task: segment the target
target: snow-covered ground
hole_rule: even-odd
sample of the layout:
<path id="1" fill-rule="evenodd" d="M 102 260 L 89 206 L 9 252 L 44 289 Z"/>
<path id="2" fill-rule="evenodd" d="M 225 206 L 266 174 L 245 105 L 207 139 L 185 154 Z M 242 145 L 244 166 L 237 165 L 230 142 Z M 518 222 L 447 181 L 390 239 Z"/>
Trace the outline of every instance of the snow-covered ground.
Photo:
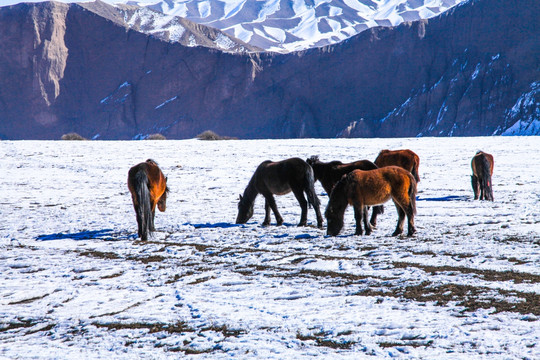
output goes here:
<path id="1" fill-rule="evenodd" d="M 349 359 L 390 357 L 437 359 L 487 358 L 494 359 L 540 359 L 540 137 L 488 137 L 484 138 L 325 139 L 234 141 L 175 141 L 88 142 L 35 141 L 0 141 L 0 358 L 125 359 L 178 358 L 190 353 L 195 358 L 219 359 L 224 358 L 296 359 L 315 357 Z M 390 202 L 372 236 L 355 236 L 352 209 L 346 212 L 346 226 L 339 237 L 328 237 L 316 227 L 313 209 L 308 212 L 309 227 L 296 227 L 301 211 L 292 194 L 276 197 L 286 225 L 263 227 L 264 201 L 258 197 L 254 216 L 246 226 L 234 225 L 237 199 L 261 160 L 319 155 L 322 161 L 372 159 L 384 148 L 410 148 L 421 157 L 416 237 L 391 237 L 398 215 Z M 129 167 L 150 157 L 158 161 L 167 177 L 171 190 L 166 213 L 156 213 L 157 232 L 151 241 L 141 242 L 136 237 L 136 222 L 126 182 Z M 472 201 L 470 159 L 479 148 L 495 155 L 494 202 Z M 319 183 L 316 188 L 324 208 L 328 199 Z"/>

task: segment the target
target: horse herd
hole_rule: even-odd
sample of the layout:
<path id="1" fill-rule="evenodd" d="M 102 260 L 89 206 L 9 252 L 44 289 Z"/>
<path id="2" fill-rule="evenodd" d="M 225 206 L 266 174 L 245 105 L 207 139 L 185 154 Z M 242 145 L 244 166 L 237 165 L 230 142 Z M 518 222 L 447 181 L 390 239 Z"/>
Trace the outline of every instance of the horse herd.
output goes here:
<path id="1" fill-rule="evenodd" d="M 323 219 L 320 209 L 320 202 L 315 191 L 314 184 L 318 179 L 330 198 L 325 213 L 328 235 L 335 236 L 339 234 L 344 224 L 344 214 L 348 205 L 353 205 L 356 224 L 356 235 L 362 235 L 364 226 L 366 236 L 371 233 L 377 222 L 377 215 L 384 212 L 383 204 L 392 198 L 398 213 L 398 224 L 392 235 L 397 236 L 403 232 L 405 216 L 408 222 L 408 236 L 412 236 L 416 231 L 414 224 L 414 217 L 416 213 L 416 202 L 417 184 L 420 180 L 418 173 L 419 157 L 412 150 L 382 150 L 374 162 L 362 160 L 345 164 L 339 161 L 323 162 L 315 155 L 305 161 L 297 157 L 275 162 L 267 160 L 258 166 L 238 202 L 237 224 L 244 224 L 253 216 L 255 199 L 259 193 L 265 197 L 265 216 L 262 226 L 270 225 L 272 209 L 278 226 L 283 224 L 283 219 L 277 208 L 274 195 L 283 195 L 292 191 L 301 208 L 300 226 L 307 226 L 308 204 L 312 206 L 316 214 L 318 228 L 323 228 Z M 155 206 L 162 212 L 166 210 L 166 200 L 168 192 L 167 179 L 155 161 L 150 159 L 134 166 L 128 171 L 128 187 L 131 194 L 137 220 L 139 237 L 146 241 L 154 230 Z M 491 178 L 494 164 L 492 155 L 478 150 L 471 163 L 473 173 L 471 180 L 475 199 L 493 201 Z M 373 206 L 371 219 L 368 221 L 368 209 Z"/>

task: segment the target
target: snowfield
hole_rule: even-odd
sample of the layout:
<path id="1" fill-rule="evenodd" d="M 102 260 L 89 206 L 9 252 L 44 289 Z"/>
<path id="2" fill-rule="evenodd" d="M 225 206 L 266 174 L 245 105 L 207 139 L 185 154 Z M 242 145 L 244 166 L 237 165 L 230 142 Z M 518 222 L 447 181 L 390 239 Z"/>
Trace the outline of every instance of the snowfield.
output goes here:
<path id="1" fill-rule="evenodd" d="M 0 358 L 79 359 L 160 359 L 184 357 L 208 359 L 242 358 L 283 359 L 331 358 L 335 359 L 390 358 L 458 359 L 469 358 L 512 359 L 540 359 L 540 137 L 489 137 L 481 138 L 326 139 L 231 141 L 38 141 L 0 142 Z M 339 237 L 328 237 L 316 225 L 314 209 L 308 211 L 308 227 L 296 227 L 301 211 L 292 194 L 275 197 L 286 224 L 263 227 L 264 200 L 257 198 L 254 217 L 245 225 L 234 225 L 237 200 L 260 161 L 319 155 L 322 161 L 375 159 L 380 149 L 410 148 L 421 157 L 416 237 L 391 237 L 398 217 L 392 202 L 387 203 L 372 236 L 354 236 L 353 209 L 347 209 L 344 229 Z M 149 158 L 155 159 L 167 176 L 171 190 L 166 213 L 156 213 L 156 234 L 148 243 L 136 239 L 136 220 L 126 183 L 128 168 Z M 494 202 L 472 201 L 470 160 L 479 148 L 495 156 Z M 315 184 L 324 211 L 328 198 L 319 183 Z"/>

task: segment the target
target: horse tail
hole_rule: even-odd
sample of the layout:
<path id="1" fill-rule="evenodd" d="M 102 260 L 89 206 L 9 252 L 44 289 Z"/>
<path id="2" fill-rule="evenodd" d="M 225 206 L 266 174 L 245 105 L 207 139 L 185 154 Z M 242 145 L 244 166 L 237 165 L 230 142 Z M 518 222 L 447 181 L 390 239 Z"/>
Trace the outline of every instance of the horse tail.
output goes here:
<path id="1" fill-rule="evenodd" d="M 486 155 L 482 154 L 480 157 L 481 161 L 481 173 L 480 175 L 482 179 L 481 183 L 483 187 L 483 192 L 486 199 L 493 201 L 492 183 L 491 178 L 491 166 L 489 161 Z"/>
<path id="2" fill-rule="evenodd" d="M 419 173 L 418 174 L 419 162 L 419 158 L 416 156 L 415 155 L 413 166 L 411 172 L 414 177 L 414 178 L 417 183 L 420 182 Z"/>
<path id="3" fill-rule="evenodd" d="M 416 214 L 416 203 L 417 185 L 416 181 L 414 177 L 415 176 L 410 173 L 408 174 L 410 181 L 410 185 L 408 190 L 408 194 L 410 199 L 410 204 L 413 214 Z"/>
<path id="4" fill-rule="evenodd" d="M 133 187 L 134 187 L 138 205 L 136 209 L 137 220 L 139 221 L 139 228 L 141 232 L 139 235 L 142 240 L 147 240 L 148 236 L 151 235 L 151 225 L 153 220 L 149 186 L 149 181 L 147 173 L 143 170 L 140 170 L 135 173 L 133 181 Z"/>
<path id="5" fill-rule="evenodd" d="M 306 167 L 304 182 L 305 180 L 304 186 L 304 190 L 307 196 L 309 204 L 315 208 L 319 208 L 320 206 L 320 201 L 317 196 L 316 194 L 315 187 L 315 183 L 314 172 L 311 166 Z"/>

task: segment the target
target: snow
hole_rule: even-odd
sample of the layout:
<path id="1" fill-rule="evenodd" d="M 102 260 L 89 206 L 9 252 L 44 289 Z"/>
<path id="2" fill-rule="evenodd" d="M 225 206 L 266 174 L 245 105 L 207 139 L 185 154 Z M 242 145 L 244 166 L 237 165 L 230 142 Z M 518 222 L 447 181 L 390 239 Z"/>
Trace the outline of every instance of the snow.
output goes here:
<path id="1" fill-rule="evenodd" d="M 175 100 L 179 97 L 177 96 L 175 96 L 167 100 L 155 107 L 155 109 L 158 109 Z"/>
<path id="2" fill-rule="evenodd" d="M 398 25 L 403 22 L 430 18 L 462 3 L 466 0 L 387 0 L 382 1 L 368 0 L 320 0 L 314 1 L 296 0 L 292 1 L 276 0 L 259 0 L 255 1 L 233 0 L 103 0 L 111 4 L 127 3 L 134 4 L 160 11 L 169 16 L 180 16 L 224 31 L 245 41 L 254 41 L 250 44 L 272 51 L 286 52 L 305 49 L 315 46 L 321 46 L 338 42 L 370 27 L 381 25 L 387 26 Z M 253 33 L 264 30 L 269 35 L 281 30 L 295 36 L 288 36 L 286 42 L 281 41 L 282 36 L 273 39 L 265 36 L 261 39 Z M 336 26 L 326 27 L 318 24 L 330 18 L 345 24 L 348 19 L 350 24 L 346 29 Z M 141 30 L 151 34 L 157 32 L 171 30 L 168 23 L 161 28 L 156 17 L 154 27 Z M 19 1 L 17 0 L 5 0 L 5 6 Z M 83 2 L 89 0 L 62 0 L 66 2 Z M 179 41 L 180 36 L 173 36 L 170 41 Z M 266 29 L 273 28 L 274 32 Z M 318 11 L 323 8 L 328 10 Z"/>
<path id="3" fill-rule="evenodd" d="M 0 274 L 0 358 L 78 359 L 82 358 L 149 359 L 181 358 L 185 353 L 200 359 L 258 358 L 262 359 L 357 358 L 485 358 L 540 358 L 538 315 L 540 264 L 540 190 L 539 181 L 540 137 L 488 137 L 472 138 L 243 140 L 239 141 L 0 141 Z M 292 194 L 275 197 L 286 223 L 282 226 L 262 227 L 265 201 L 260 197 L 256 200 L 254 217 L 245 225 L 235 225 L 236 203 L 258 164 L 264 160 L 319 155 L 322 161 L 374 159 L 383 148 L 410 148 L 421 157 L 416 237 L 391 237 L 398 215 L 389 202 L 372 236 L 355 236 L 352 209 L 348 209 L 342 234 L 331 238 L 315 226 L 314 209 L 308 211 L 309 227 L 296 227 L 301 211 Z M 170 191 L 166 213 L 156 213 L 156 234 L 148 243 L 136 239 L 136 222 L 126 181 L 128 168 L 148 158 L 156 159 L 167 176 Z M 479 148 L 495 156 L 494 202 L 472 201 L 470 160 Z M 328 199 L 319 183 L 315 185 L 324 210 Z"/>

